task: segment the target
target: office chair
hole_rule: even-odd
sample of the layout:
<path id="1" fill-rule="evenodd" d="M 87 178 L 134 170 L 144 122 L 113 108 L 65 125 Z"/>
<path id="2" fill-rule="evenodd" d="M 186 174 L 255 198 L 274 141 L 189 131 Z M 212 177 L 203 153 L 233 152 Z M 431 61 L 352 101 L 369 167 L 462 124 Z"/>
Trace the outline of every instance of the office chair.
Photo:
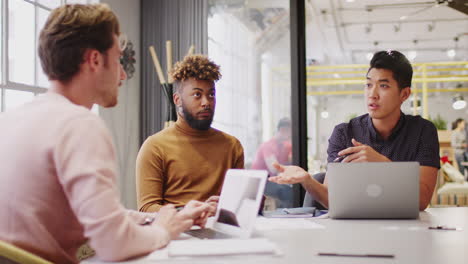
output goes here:
<path id="1" fill-rule="evenodd" d="M 24 250 L 9 243 L 0 240 L 0 263 L 11 264 L 17 264 L 15 263 L 24 264 L 52 264 L 52 263 L 38 256 Z"/>
<path id="2" fill-rule="evenodd" d="M 304 197 L 303 207 L 314 207 L 319 210 L 324 210 L 328 208 L 326 208 L 312 197 L 307 191 Z M 313 178 L 319 182 L 319 183 L 323 184 L 325 177 L 325 172 L 321 172 L 313 175 Z"/>

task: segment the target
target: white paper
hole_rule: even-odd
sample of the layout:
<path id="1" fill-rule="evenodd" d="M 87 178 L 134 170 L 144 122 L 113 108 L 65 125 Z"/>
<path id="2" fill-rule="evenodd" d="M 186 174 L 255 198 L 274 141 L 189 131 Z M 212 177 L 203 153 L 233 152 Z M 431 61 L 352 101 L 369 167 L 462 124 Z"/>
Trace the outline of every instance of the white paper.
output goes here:
<path id="1" fill-rule="evenodd" d="M 196 240 L 172 241 L 168 247 L 168 253 L 169 257 L 190 256 L 215 256 L 228 255 L 251 254 L 274 254 L 278 251 L 275 244 L 267 239 L 263 238 L 257 238 L 253 239 L 218 239 Z"/>

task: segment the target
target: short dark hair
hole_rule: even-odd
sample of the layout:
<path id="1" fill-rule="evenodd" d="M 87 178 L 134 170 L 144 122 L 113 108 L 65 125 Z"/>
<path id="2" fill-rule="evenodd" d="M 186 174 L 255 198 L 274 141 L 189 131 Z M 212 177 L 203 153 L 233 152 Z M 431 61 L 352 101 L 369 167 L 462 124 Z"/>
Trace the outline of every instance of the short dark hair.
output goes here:
<path id="1" fill-rule="evenodd" d="M 454 130 L 458 127 L 461 122 L 465 121 L 464 119 L 460 118 L 456 119 L 452 124 L 452 130 Z"/>
<path id="2" fill-rule="evenodd" d="M 401 53 L 395 50 L 389 50 L 387 51 L 380 51 L 375 53 L 372 58 L 370 62 L 370 67 L 368 73 L 372 68 L 381 69 L 386 69 L 392 71 L 393 77 L 396 81 L 400 90 L 406 87 L 411 87 L 412 76 L 413 74 L 413 70 L 411 65 L 407 58 Z"/>
<path id="3" fill-rule="evenodd" d="M 116 16 L 106 4 L 84 5 L 76 4 L 74 5 L 64 5 L 53 10 L 49 16 L 40 34 L 38 52 L 43 70 L 50 80 L 69 81 L 79 70 L 80 65 L 83 63 L 83 55 L 87 49 L 95 49 L 104 55 L 114 44 L 114 39 L 113 35 L 120 35 L 120 30 L 119 23 Z"/>
<path id="4" fill-rule="evenodd" d="M 291 127 L 291 120 L 287 117 L 285 117 L 280 119 L 277 126 L 277 130 L 280 130 L 280 128 L 285 127 Z"/>

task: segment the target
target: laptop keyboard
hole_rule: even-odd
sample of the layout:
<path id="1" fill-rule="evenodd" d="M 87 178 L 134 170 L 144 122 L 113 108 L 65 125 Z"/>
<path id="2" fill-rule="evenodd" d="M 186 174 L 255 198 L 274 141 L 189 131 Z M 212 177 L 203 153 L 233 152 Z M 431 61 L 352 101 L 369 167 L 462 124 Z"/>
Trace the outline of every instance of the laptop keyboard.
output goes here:
<path id="1" fill-rule="evenodd" d="M 233 238 L 230 235 L 213 230 L 213 229 L 206 228 L 204 229 L 200 229 L 190 230 L 183 232 L 185 233 L 192 236 L 202 239 L 220 239 Z"/>

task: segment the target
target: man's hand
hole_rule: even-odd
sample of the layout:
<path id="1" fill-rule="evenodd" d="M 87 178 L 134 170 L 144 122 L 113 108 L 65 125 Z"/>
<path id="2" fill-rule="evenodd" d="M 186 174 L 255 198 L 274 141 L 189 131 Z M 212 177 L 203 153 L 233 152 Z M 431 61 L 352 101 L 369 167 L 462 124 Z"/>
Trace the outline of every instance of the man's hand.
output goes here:
<path id="1" fill-rule="evenodd" d="M 352 142 L 355 147 L 349 147 L 337 153 L 340 156 L 348 155 L 341 161 L 346 163 L 349 162 L 390 162 L 391 160 L 376 151 L 372 147 L 363 144 L 357 141 L 353 137 Z"/>
<path id="2" fill-rule="evenodd" d="M 210 205 L 210 211 L 208 217 L 214 216 L 216 213 L 217 207 L 219 200 L 219 196 L 211 196 L 204 202 Z"/>
<path id="3" fill-rule="evenodd" d="M 204 227 L 209 210 L 209 205 L 201 202 L 195 201 L 190 201 L 182 210 L 178 212 L 172 204 L 167 205 L 161 208 L 156 219 L 155 224 L 160 226 L 166 229 L 170 235 L 171 239 L 177 238 L 180 234 L 180 233 L 185 231 L 192 227 L 195 224 L 199 225 Z"/>
<path id="4" fill-rule="evenodd" d="M 209 204 L 193 200 L 192 200 L 184 206 L 186 207 L 179 212 L 179 214 L 186 214 L 194 220 L 194 225 L 197 225 L 203 228 L 205 227 L 206 222 L 211 210 L 211 206 Z"/>
<path id="5" fill-rule="evenodd" d="M 279 163 L 275 162 L 272 164 L 279 173 L 277 176 L 269 177 L 269 181 L 279 184 L 291 184 L 302 183 L 308 178 L 310 178 L 310 176 L 305 170 L 300 167 L 296 166 L 288 166 L 280 165 Z"/>

